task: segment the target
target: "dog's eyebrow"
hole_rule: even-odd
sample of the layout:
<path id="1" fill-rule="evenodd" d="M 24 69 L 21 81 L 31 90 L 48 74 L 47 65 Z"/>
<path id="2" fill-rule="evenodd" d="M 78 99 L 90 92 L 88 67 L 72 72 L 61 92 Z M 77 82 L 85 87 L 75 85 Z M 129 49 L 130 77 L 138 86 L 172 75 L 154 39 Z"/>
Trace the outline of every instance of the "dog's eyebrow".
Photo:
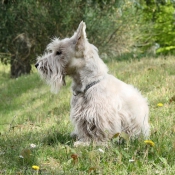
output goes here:
<path id="1" fill-rule="evenodd" d="M 60 45 L 58 49 L 59 50 L 64 51 L 66 48 L 66 46 L 62 45 Z"/>
<path id="2" fill-rule="evenodd" d="M 62 43 L 61 42 L 58 48 L 58 49 L 62 49 L 64 47 Z"/>
<path id="3" fill-rule="evenodd" d="M 64 48 L 65 47 L 61 46 L 57 49 L 61 50 L 64 49 Z"/>

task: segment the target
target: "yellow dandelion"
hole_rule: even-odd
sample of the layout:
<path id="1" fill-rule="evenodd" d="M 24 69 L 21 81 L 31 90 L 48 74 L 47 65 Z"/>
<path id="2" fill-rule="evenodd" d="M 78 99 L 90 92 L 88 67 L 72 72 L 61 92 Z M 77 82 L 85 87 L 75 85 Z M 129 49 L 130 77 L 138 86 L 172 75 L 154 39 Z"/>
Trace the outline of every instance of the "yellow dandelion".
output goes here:
<path id="1" fill-rule="evenodd" d="M 162 103 L 158 103 L 157 105 L 158 107 L 162 107 L 164 105 Z"/>
<path id="2" fill-rule="evenodd" d="M 154 147 L 155 143 L 153 141 L 149 140 L 145 140 L 144 143 L 153 147 Z"/>
<path id="3" fill-rule="evenodd" d="M 39 170 L 39 166 L 34 165 L 33 164 L 32 169 L 37 170 Z"/>

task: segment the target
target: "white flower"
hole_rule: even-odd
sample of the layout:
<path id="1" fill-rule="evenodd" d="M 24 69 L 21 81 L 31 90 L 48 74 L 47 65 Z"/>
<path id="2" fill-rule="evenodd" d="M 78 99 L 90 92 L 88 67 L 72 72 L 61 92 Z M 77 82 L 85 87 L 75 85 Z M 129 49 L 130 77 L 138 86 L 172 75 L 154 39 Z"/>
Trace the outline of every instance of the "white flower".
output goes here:
<path id="1" fill-rule="evenodd" d="M 102 153 L 106 152 L 100 148 L 98 150 Z"/>
<path id="2" fill-rule="evenodd" d="M 24 157 L 22 155 L 18 155 L 20 156 L 18 157 L 23 159 Z"/>
<path id="3" fill-rule="evenodd" d="M 135 160 L 134 159 L 130 159 L 129 162 L 134 162 Z"/>
<path id="4" fill-rule="evenodd" d="M 33 148 L 31 149 L 36 148 L 36 145 L 32 143 L 31 145 L 30 143 L 30 148 Z"/>

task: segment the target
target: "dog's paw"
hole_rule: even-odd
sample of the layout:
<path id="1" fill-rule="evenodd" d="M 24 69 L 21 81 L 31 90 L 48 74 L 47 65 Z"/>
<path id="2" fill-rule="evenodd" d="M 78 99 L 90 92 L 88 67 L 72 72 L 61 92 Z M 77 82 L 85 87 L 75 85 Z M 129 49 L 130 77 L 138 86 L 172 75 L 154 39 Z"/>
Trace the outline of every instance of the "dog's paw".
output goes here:
<path id="1" fill-rule="evenodd" d="M 74 143 L 74 147 L 83 146 L 89 146 L 90 144 L 90 142 L 77 141 L 75 142 Z"/>

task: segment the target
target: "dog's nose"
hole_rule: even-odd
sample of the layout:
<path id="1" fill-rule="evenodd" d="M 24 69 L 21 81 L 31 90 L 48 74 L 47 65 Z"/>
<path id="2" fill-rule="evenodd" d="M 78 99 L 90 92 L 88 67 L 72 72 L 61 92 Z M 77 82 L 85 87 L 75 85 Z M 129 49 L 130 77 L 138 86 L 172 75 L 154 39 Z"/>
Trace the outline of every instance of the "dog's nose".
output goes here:
<path id="1" fill-rule="evenodd" d="M 39 64 L 37 62 L 35 65 L 36 69 L 37 68 Z"/>

